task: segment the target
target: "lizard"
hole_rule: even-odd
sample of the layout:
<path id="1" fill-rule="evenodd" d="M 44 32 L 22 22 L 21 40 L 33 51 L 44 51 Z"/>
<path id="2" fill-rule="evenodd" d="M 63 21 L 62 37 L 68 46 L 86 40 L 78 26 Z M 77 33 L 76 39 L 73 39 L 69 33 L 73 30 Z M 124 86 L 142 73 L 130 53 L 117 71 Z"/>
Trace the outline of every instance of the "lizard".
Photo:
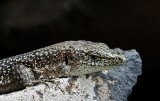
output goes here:
<path id="1" fill-rule="evenodd" d="M 0 94 L 4 94 L 24 89 L 30 85 L 34 85 L 34 81 L 42 81 L 54 79 L 54 78 L 65 77 L 80 76 L 105 70 L 109 70 L 113 67 L 118 66 L 123 63 L 124 63 L 125 59 L 125 57 L 121 54 L 108 47 L 109 46 L 104 43 L 87 41 L 81 40 L 77 40 L 79 41 L 67 41 L 58 43 L 42 48 L 33 51 L 18 55 L 6 58 L 0 60 Z"/>

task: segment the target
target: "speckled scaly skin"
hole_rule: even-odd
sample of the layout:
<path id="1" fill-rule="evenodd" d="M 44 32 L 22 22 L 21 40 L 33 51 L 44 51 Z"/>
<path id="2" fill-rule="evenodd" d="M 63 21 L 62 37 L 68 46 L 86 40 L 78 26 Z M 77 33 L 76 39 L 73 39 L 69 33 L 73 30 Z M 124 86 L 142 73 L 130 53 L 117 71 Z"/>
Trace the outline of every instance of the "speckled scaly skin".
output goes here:
<path id="1" fill-rule="evenodd" d="M 7 58 L 0 60 L 0 94 L 8 93 L 22 89 L 29 85 L 32 85 L 34 81 L 38 80 L 41 81 L 48 80 L 59 77 L 68 76 L 79 76 L 83 75 L 100 71 L 107 70 L 115 66 L 119 65 L 123 63 L 125 59 L 124 56 L 116 52 L 109 48 L 106 44 L 102 43 L 96 43 L 89 41 L 83 41 L 79 40 L 81 41 L 68 41 L 59 43 L 43 48 L 30 52 Z"/>

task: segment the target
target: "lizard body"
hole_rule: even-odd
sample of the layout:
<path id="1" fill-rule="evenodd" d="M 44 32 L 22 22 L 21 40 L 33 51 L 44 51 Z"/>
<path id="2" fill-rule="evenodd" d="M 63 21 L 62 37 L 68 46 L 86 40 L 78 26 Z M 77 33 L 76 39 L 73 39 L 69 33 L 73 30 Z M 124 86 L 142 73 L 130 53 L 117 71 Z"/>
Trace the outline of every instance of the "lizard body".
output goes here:
<path id="1" fill-rule="evenodd" d="M 81 41 L 67 41 L 59 43 L 43 48 L 30 52 L 27 53 L 14 56 L 0 60 L 0 94 L 8 93 L 14 91 L 21 90 L 19 89 L 24 89 L 27 85 L 32 84 L 33 81 L 38 80 L 42 81 L 47 79 L 51 79 L 59 77 L 68 76 L 79 76 L 83 75 L 100 71 L 107 70 L 115 66 L 119 65 L 123 63 L 125 59 L 124 56 L 116 52 L 109 48 L 106 44 L 102 43 L 97 43 L 89 41 L 83 41 L 79 40 Z"/>

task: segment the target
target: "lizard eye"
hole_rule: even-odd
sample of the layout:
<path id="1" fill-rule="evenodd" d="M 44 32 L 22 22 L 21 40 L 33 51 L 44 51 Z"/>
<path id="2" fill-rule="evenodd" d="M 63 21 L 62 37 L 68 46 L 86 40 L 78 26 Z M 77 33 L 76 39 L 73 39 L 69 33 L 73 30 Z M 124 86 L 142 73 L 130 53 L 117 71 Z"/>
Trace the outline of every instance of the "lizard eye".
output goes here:
<path id="1" fill-rule="evenodd" d="M 90 56 L 94 61 L 96 58 L 96 56 L 94 55 L 90 55 Z"/>

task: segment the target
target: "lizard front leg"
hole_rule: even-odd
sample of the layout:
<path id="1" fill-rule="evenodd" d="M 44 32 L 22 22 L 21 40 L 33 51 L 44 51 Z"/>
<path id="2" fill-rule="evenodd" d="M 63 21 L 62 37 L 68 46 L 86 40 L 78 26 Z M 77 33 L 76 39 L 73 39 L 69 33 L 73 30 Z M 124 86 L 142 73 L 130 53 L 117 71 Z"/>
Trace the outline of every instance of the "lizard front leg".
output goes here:
<path id="1" fill-rule="evenodd" d="M 32 82 L 36 80 L 35 79 L 34 73 L 33 73 L 31 68 L 24 66 L 26 65 L 20 64 L 19 65 L 16 65 L 14 66 L 18 69 L 16 69 L 20 76 L 20 78 L 21 78 L 24 85 L 25 86 L 32 86 L 36 84 L 37 83 Z"/>
<path id="2" fill-rule="evenodd" d="M 0 94 L 10 93 L 11 92 L 21 90 L 25 88 L 26 86 L 30 86 L 35 84 L 31 82 L 35 80 L 35 79 L 34 75 L 31 69 L 32 68 L 29 68 L 25 66 L 22 64 L 14 64 L 10 66 L 9 67 L 9 71 L 6 67 L 2 67 L 3 72 L 2 70 L 0 73 Z"/>

